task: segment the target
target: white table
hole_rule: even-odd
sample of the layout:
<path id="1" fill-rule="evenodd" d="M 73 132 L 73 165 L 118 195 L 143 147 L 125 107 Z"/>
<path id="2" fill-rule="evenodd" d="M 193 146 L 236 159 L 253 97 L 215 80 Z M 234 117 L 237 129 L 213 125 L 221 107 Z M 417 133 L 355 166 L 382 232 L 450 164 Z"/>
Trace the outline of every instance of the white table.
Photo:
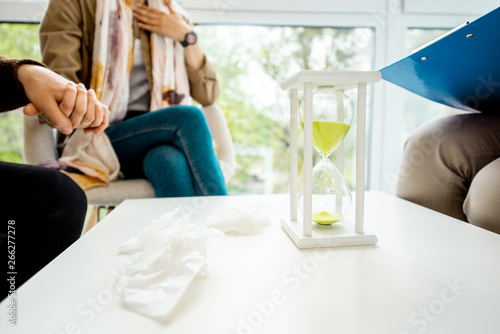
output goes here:
<path id="1" fill-rule="evenodd" d="M 288 214 L 288 195 L 237 196 L 197 199 L 159 199 L 126 201 L 83 237 L 17 291 L 17 328 L 10 327 L 3 316 L 0 321 L 0 333 L 54 334 L 67 333 L 193 333 L 216 334 L 283 333 L 382 333 L 386 334 L 421 333 L 500 333 L 500 236 L 382 193 L 367 192 L 366 197 L 366 227 L 377 235 L 379 242 L 374 246 L 300 251 L 279 226 L 279 217 Z M 204 217 L 253 202 L 265 202 L 275 207 L 273 225 L 265 228 L 261 234 L 210 239 L 208 246 L 209 277 L 194 280 L 169 320 L 161 323 L 123 308 L 107 287 L 113 278 L 113 272 L 121 267 L 123 258 L 117 254 L 117 247 L 141 230 L 145 224 L 180 205 L 189 206 L 200 212 L 192 219 L 202 221 Z M 7 306 L 5 299 L 0 306 L 3 311 Z"/>

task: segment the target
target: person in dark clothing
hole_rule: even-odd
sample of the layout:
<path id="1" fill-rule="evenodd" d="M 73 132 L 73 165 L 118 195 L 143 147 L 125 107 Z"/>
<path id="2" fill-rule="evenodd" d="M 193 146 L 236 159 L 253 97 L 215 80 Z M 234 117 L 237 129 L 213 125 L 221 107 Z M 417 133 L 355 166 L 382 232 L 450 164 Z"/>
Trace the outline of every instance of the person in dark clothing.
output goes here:
<path id="1" fill-rule="evenodd" d="M 56 170 L 42 167 L 0 161 L 0 212 L 2 230 L 0 230 L 0 245 L 3 261 L 3 273 L 2 282 L 7 285 L 0 294 L 1 299 L 14 294 L 16 289 L 78 239 L 81 235 L 87 207 L 86 196 L 82 189 L 66 175 Z M 85 132 L 100 133 L 107 127 L 109 110 L 97 100 L 94 92 L 71 82 L 49 70 L 42 64 L 29 59 L 12 59 L 0 56 L 0 113 L 26 105 L 23 113 L 34 116 L 40 113 L 45 114 L 59 131 L 69 134 L 76 128 L 84 128 Z"/>

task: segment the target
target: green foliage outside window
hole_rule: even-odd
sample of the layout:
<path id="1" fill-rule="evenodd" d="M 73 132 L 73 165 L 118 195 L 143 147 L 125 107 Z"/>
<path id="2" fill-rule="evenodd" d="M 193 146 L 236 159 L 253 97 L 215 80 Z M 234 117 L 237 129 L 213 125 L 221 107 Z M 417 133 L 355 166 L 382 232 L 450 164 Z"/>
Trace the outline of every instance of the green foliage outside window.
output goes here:
<path id="1" fill-rule="evenodd" d="M 38 38 L 38 25 L 30 24 L 16 24 L 2 23 L 0 26 L 0 55 L 15 58 L 29 58 L 37 60 L 41 60 Z M 0 161 L 4 161 L 22 163 L 23 141 L 23 134 L 22 113 L 17 112 L 0 113 Z"/>
<path id="2" fill-rule="evenodd" d="M 0 55 L 7 56 L 13 58 L 28 58 L 40 61 L 41 57 L 39 44 L 38 29 L 38 24 L 22 24 L 0 23 Z"/>
<path id="3" fill-rule="evenodd" d="M 236 147 L 238 166 L 237 172 L 228 189 L 233 193 L 265 192 L 280 193 L 288 192 L 289 154 L 289 120 L 288 95 L 279 88 L 281 82 L 302 69 L 313 70 L 371 70 L 372 34 L 370 29 L 307 28 L 303 27 L 222 26 L 199 26 L 197 30 L 204 50 L 217 69 L 221 87 L 221 95 L 218 102 L 225 112 Z M 346 165 L 347 179 L 352 179 L 353 167 Z M 346 147 L 346 154 L 352 156 L 354 148 L 352 144 Z M 273 166 L 270 171 L 265 165 Z"/>

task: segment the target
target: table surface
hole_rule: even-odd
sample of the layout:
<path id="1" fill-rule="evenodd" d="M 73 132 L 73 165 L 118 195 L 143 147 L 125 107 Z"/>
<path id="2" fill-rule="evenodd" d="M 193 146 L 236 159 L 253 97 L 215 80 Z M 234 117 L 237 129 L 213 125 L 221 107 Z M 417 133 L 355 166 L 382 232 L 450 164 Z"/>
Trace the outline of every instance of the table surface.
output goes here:
<path id="1" fill-rule="evenodd" d="M 215 333 L 219 334 L 284 333 L 380 333 L 389 334 L 430 333 L 500 333 L 500 265 L 498 259 L 500 252 L 500 236 L 380 192 L 368 192 L 366 196 L 365 227 L 377 235 L 379 242 L 374 246 L 299 251 L 279 225 L 280 217 L 288 217 L 289 199 L 287 195 L 270 195 L 134 200 L 126 201 L 17 291 L 17 327 L 8 326 L 5 316 L 0 322 L 0 333 L 36 333 L 49 334 L 72 333 Z M 117 254 L 118 246 L 140 231 L 148 222 L 179 206 L 190 209 L 193 221 L 202 222 L 208 216 L 253 203 L 265 203 L 273 207 L 272 225 L 265 227 L 258 235 L 214 237 L 209 240 L 207 248 L 208 277 L 196 278 L 168 319 L 154 320 L 121 307 L 119 298 L 110 292 L 113 275 L 122 267 L 123 257 Z M 6 315 L 7 299 L 0 304 Z"/>

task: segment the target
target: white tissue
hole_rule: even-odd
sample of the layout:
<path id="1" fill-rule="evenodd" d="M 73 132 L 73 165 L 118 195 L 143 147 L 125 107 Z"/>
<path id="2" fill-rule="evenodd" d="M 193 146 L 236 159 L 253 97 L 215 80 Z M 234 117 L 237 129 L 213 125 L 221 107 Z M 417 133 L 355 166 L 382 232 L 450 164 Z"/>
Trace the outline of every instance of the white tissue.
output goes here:
<path id="1" fill-rule="evenodd" d="M 230 210 L 220 215 L 211 216 L 206 219 L 206 224 L 223 232 L 233 232 L 244 235 L 246 234 L 259 232 L 257 231 L 264 226 L 270 224 L 269 214 L 271 209 L 264 203 L 260 203 L 249 206 L 244 206 Z"/>
<path id="2" fill-rule="evenodd" d="M 179 208 L 153 221 L 145 228 L 135 236 L 120 246 L 119 251 L 130 256 L 130 261 L 121 271 L 115 285 L 120 294 L 123 305 L 141 314 L 152 317 L 165 317 L 169 315 L 178 303 L 196 275 L 206 275 L 206 240 L 209 235 L 223 235 L 220 231 L 198 224 L 191 224 L 189 216 L 185 216 L 175 219 L 179 211 Z"/>

